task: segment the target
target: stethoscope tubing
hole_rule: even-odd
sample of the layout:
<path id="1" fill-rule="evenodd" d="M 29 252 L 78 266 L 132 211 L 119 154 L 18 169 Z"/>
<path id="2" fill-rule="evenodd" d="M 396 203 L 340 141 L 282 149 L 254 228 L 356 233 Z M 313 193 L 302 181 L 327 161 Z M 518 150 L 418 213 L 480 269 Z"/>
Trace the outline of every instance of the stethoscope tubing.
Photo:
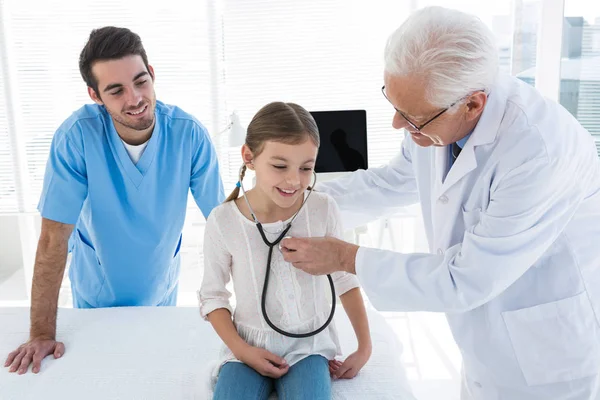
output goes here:
<path id="1" fill-rule="evenodd" d="M 268 316 L 266 308 L 266 299 L 270 274 L 273 249 L 276 246 L 285 238 L 287 233 L 291 229 L 292 223 L 295 219 L 312 193 L 317 177 L 315 172 L 313 171 L 314 180 L 309 192 L 298 211 L 294 215 L 284 230 L 275 241 L 270 242 L 265 235 L 262 225 L 258 220 L 251 206 L 246 194 L 241 177 L 242 168 L 240 169 L 238 185 L 241 189 L 245 200 L 251 215 L 264 242 L 269 249 L 268 257 L 263 289 L 261 299 L 261 309 L 264 319 L 271 328 L 282 335 L 293 338 L 307 338 L 318 334 L 328 327 L 333 319 L 335 313 L 336 303 L 336 295 L 333 280 L 330 274 L 327 275 L 331 290 L 332 302 L 331 310 L 328 318 L 324 324 L 314 331 L 303 333 L 294 333 L 288 332 L 278 327 L 272 322 Z"/>

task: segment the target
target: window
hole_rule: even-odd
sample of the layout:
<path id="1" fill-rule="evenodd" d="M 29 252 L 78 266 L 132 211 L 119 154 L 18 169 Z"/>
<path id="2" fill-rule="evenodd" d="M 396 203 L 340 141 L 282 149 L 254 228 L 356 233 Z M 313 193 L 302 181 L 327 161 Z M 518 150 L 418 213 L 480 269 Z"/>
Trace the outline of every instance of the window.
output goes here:
<path id="1" fill-rule="evenodd" d="M 476 15 L 490 28 L 496 39 L 498 48 L 500 72 L 511 74 L 533 85 L 535 81 L 534 77 L 537 53 L 537 38 L 540 18 L 541 0 L 522 0 L 490 2 L 484 2 L 473 0 L 454 0 L 451 6 L 446 2 L 439 0 L 418 0 L 419 7 L 430 6 L 434 5 L 455 8 L 461 11 L 472 13 Z"/>
<path id="2" fill-rule="evenodd" d="M 514 4 L 513 15 L 514 33 L 512 45 L 511 73 L 530 84 L 535 86 L 535 70 L 537 55 L 538 34 L 541 8 L 541 0 L 515 0 Z"/>
<path id="3" fill-rule="evenodd" d="M 563 29 L 560 93 L 560 103 L 575 116 L 578 120 L 596 139 L 596 144 L 600 155 L 600 3 L 580 0 L 565 0 L 565 7 Z"/>
<path id="4" fill-rule="evenodd" d="M 3 95 L 8 91 L 6 75 L 6 71 L 8 64 L 5 56 L 1 53 L 0 62 L 0 213 L 18 212 L 19 208 L 15 183 L 15 165 L 17 165 L 15 158 L 13 148 L 14 137 L 8 136 L 12 133 L 9 130 L 9 112 L 6 99 L 9 96 Z M 0 38 L 4 38 L 0 31 Z"/>
<path id="5" fill-rule="evenodd" d="M 258 109 L 269 102 L 276 100 L 295 102 L 311 111 L 359 108 L 367 110 L 369 141 L 369 166 L 378 166 L 387 162 L 399 148 L 402 136 L 391 128 L 392 112 L 379 91 L 383 80 L 383 51 L 387 38 L 409 13 L 408 3 L 391 0 L 373 2 L 339 0 L 279 1 L 251 0 L 245 1 L 223 0 L 224 51 L 226 74 L 226 100 L 228 107 L 239 110 L 242 122 L 247 124 Z M 235 168 L 232 172 L 236 174 L 240 164 L 239 156 L 236 152 Z"/>

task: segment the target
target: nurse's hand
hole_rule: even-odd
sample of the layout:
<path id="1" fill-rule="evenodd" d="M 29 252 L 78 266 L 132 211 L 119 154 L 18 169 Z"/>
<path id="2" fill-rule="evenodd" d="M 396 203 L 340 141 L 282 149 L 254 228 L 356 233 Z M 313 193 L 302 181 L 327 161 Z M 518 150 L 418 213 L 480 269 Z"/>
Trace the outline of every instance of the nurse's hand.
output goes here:
<path id="1" fill-rule="evenodd" d="M 40 371 L 41 365 L 41 361 L 46 357 L 53 354 L 55 359 L 61 358 L 65 351 L 64 343 L 53 340 L 44 338 L 35 338 L 22 345 L 16 350 L 10 353 L 5 362 L 4 367 L 10 367 L 8 371 L 12 373 L 18 371 L 19 375 L 26 373 L 30 364 L 33 364 L 32 372 L 36 374 Z"/>
<path id="2" fill-rule="evenodd" d="M 259 374 L 276 379 L 286 374 L 289 370 L 289 366 L 286 361 L 286 360 L 264 349 L 252 346 L 248 346 L 242 353 L 239 360 L 248 365 L 258 372 Z"/>
<path id="3" fill-rule="evenodd" d="M 359 247 L 353 244 L 331 237 L 322 237 L 320 238 L 286 238 L 281 241 L 281 250 L 285 261 L 292 263 L 294 267 L 298 268 L 312 275 L 324 275 L 339 271 L 343 271 L 355 274 L 355 258 Z"/>

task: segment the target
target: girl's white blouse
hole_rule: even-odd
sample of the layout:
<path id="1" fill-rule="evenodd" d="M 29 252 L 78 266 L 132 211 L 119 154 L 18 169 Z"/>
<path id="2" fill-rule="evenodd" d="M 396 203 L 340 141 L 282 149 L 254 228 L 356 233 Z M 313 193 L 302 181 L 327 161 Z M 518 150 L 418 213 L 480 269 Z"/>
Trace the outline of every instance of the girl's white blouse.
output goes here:
<path id="1" fill-rule="evenodd" d="M 240 336 L 250 345 L 262 348 L 286 359 L 290 366 L 310 355 L 319 354 L 330 360 L 341 353 L 336 327 L 333 322 L 325 330 L 313 337 L 298 339 L 281 335 L 268 326 L 261 313 L 261 298 L 264 282 L 268 252 L 268 247 L 263 241 L 255 223 L 247 219 L 238 209 L 234 201 L 216 207 L 207 220 L 204 239 L 204 277 L 198 294 L 201 314 L 205 320 L 209 313 L 220 308 L 228 309 L 233 316 L 233 321 Z M 331 305 L 330 285 L 326 276 L 313 276 L 295 268 L 284 260 L 278 246 L 274 246 L 266 302 L 266 309 L 270 320 L 278 327 L 288 332 L 299 333 L 312 331 L 320 327 L 329 316 Z M 301 237 L 316 237 L 331 236 L 342 239 L 342 231 L 339 211 L 333 199 L 324 193 L 313 192 L 294 221 L 286 236 Z M 357 278 L 352 274 L 337 272 L 332 275 L 337 297 L 359 286 Z M 288 224 L 290 220 L 262 225 L 269 241 L 274 241 Z M 238 361 L 225 345 L 221 352 L 219 367 L 229 361 Z M 229 300 L 231 295 L 226 286 L 232 278 L 236 302 L 234 311 Z"/>

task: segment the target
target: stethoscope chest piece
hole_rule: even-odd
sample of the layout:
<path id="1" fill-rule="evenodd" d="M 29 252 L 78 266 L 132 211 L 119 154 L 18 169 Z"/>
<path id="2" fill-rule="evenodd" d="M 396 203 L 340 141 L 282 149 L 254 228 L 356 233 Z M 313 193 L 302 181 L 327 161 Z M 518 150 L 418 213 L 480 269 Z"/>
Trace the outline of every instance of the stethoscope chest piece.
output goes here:
<path id="1" fill-rule="evenodd" d="M 280 241 L 278 245 L 279 250 L 283 253 L 285 248 L 285 251 L 293 251 L 295 250 L 290 250 L 284 247 L 283 246 L 281 242 L 282 241 Z M 291 238 L 291 236 L 285 236 L 282 240 L 283 241 L 285 239 Z"/>

